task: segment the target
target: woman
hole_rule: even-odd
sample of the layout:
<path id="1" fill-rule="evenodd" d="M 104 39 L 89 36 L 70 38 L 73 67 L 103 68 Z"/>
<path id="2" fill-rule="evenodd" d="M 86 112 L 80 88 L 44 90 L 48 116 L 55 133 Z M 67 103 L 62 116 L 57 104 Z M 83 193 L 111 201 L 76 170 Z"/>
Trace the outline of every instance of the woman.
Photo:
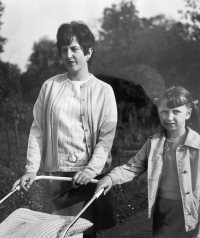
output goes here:
<path id="1" fill-rule="evenodd" d="M 29 189 L 35 179 L 37 171 L 41 168 L 46 174 L 57 176 L 73 176 L 73 189 L 68 182 L 54 181 L 48 181 L 44 183 L 43 207 L 45 212 L 64 215 L 75 215 L 91 197 L 95 190 L 95 185 L 88 184 L 93 177 L 99 179 L 108 173 L 112 160 L 111 153 L 111 149 L 115 133 L 117 118 L 117 113 L 115 97 L 111 86 L 99 80 L 89 72 L 88 65 L 92 62 L 94 54 L 94 44 L 95 42 L 93 34 L 85 23 L 73 21 L 60 26 L 57 33 L 57 47 L 59 55 L 68 72 L 51 78 L 44 82 L 33 110 L 34 120 L 30 131 L 27 155 L 26 173 L 13 185 L 13 190 L 19 183 L 25 190 Z M 112 192 L 110 192 L 106 198 L 102 196 L 82 215 L 94 223 L 93 229 L 88 230 L 89 235 L 83 237 L 96 237 L 96 231 L 109 228 L 116 224 L 115 218 Z"/>

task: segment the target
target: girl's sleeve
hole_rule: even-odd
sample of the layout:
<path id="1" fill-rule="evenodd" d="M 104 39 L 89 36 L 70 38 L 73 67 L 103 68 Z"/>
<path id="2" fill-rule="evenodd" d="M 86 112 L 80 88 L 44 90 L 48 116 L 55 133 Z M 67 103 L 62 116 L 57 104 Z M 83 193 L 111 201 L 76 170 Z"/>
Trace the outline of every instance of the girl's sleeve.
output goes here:
<path id="1" fill-rule="evenodd" d="M 113 184 L 114 185 L 118 184 L 122 184 L 129 181 L 133 180 L 135 177 L 139 177 L 142 174 L 147 170 L 148 158 L 149 153 L 150 149 L 150 139 L 147 140 L 147 141 L 135 156 L 130 159 L 128 163 L 121 166 L 117 167 L 111 171 L 111 172 L 107 175 L 111 177 Z"/>
<path id="2" fill-rule="evenodd" d="M 34 106 L 33 111 L 33 122 L 30 130 L 28 142 L 27 155 L 27 162 L 25 168 L 26 172 L 33 172 L 37 173 L 39 169 L 43 150 L 43 124 L 42 120 L 43 116 L 43 101 L 45 88 L 44 84 L 41 89 L 37 100 Z"/>

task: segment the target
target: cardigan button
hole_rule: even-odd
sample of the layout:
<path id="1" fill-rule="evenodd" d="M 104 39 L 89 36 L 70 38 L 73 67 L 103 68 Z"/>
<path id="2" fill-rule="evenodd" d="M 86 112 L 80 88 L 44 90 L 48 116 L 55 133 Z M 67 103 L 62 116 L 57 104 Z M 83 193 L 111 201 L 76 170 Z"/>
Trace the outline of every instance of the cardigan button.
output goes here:
<path id="1" fill-rule="evenodd" d="M 68 158 L 69 162 L 71 163 L 75 163 L 79 160 L 78 159 L 75 155 L 69 155 Z"/>
<path id="2" fill-rule="evenodd" d="M 185 170 L 184 169 L 183 174 L 186 174 L 188 172 Z"/>
<path id="3" fill-rule="evenodd" d="M 187 215 L 192 215 L 192 213 L 188 211 L 186 214 Z"/>

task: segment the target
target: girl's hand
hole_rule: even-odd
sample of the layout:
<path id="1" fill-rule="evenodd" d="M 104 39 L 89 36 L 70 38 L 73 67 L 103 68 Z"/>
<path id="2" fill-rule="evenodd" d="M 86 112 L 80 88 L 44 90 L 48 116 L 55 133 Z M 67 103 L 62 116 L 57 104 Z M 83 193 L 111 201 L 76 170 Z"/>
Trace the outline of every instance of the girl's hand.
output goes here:
<path id="1" fill-rule="evenodd" d="M 84 171 L 80 171 L 76 173 L 72 179 L 72 183 L 75 187 L 78 183 L 78 185 L 83 185 L 83 184 L 85 185 L 91 181 L 92 177 L 92 175 L 88 172 Z"/>
<path id="2" fill-rule="evenodd" d="M 29 187 L 30 188 L 36 177 L 36 173 L 32 172 L 28 172 L 26 173 L 19 179 L 13 184 L 12 191 L 19 185 L 26 191 L 28 191 Z"/>
<path id="3" fill-rule="evenodd" d="M 95 193 L 99 192 L 99 189 L 100 191 L 103 187 L 104 189 L 104 194 L 105 196 L 110 189 L 111 189 L 112 185 L 112 180 L 110 176 L 106 176 L 100 180 L 99 181 L 97 184 L 97 189 L 96 187 Z"/>

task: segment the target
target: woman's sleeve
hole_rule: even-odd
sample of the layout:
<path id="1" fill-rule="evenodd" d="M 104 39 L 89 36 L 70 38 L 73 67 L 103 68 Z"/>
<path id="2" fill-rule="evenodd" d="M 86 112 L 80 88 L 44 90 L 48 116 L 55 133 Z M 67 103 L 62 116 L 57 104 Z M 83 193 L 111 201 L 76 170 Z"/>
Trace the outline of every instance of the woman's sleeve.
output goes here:
<path id="1" fill-rule="evenodd" d="M 148 139 L 146 143 L 144 145 L 135 156 L 130 159 L 128 163 L 121 166 L 117 167 L 111 171 L 108 175 L 111 177 L 113 184 L 114 185 L 118 184 L 122 184 L 126 182 L 130 181 L 144 173 L 147 169 L 148 159 L 148 157 L 150 149 L 150 139 Z"/>
<path id="2" fill-rule="evenodd" d="M 45 85 L 43 85 L 41 89 L 37 100 L 34 106 L 33 111 L 33 122 L 30 130 L 28 142 L 27 155 L 27 162 L 25 168 L 27 173 L 28 172 L 33 172 L 37 173 L 39 169 L 42 156 L 43 148 L 43 105 L 45 89 Z"/>

